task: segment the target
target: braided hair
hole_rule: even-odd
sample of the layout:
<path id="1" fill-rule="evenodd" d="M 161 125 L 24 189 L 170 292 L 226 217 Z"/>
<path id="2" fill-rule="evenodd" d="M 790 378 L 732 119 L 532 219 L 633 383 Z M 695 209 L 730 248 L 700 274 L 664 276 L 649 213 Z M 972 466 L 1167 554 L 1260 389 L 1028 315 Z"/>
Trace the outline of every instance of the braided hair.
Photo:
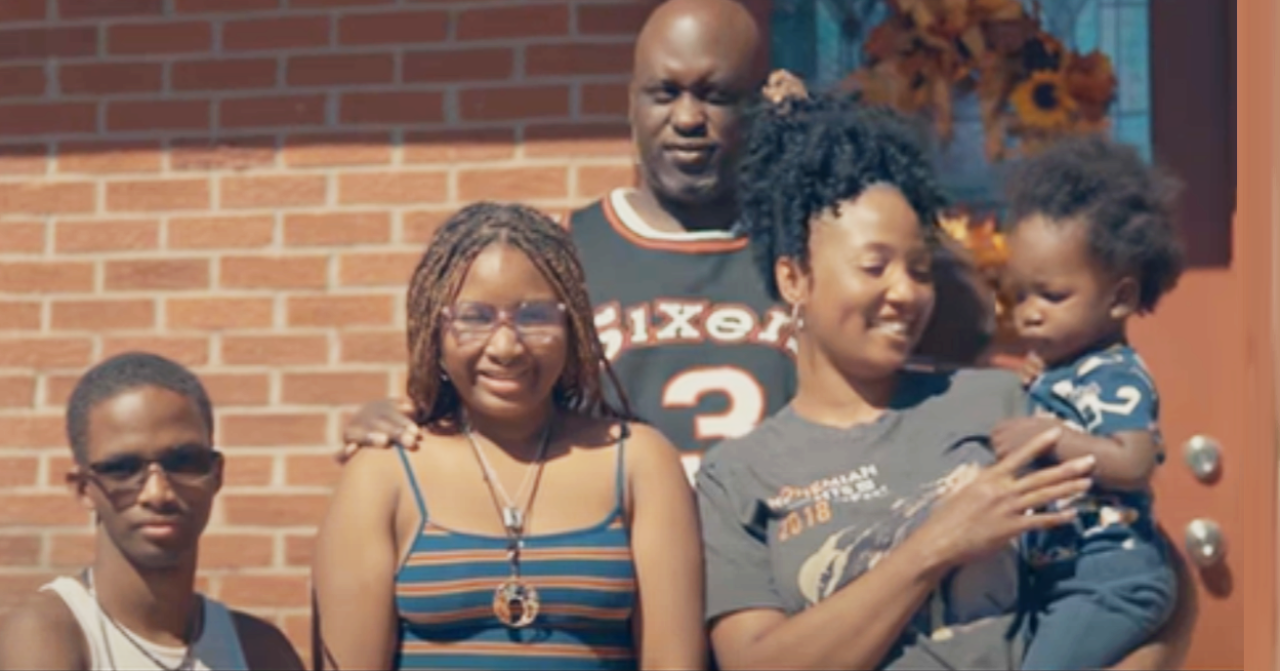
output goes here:
<path id="1" fill-rule="evenodd" d="M 937 214 L 947 204 L 921 143 L 904 118 L 887 109 L 863 105 L 847 94 L 832 92 L 801 98 L 788 98 L 779 103 L 763 101 L 750 112 L 746 148 L 740 165 L 738 192 L 743 225 L 752 242 L 754 259 L 772 298 L 781 300 L 774 272 L 777 259 L 791 257 L 803 267 L 808 267 L 810 227 L 813 218 L 859 195 L 874 184 L 888 184 L 900 190 L 920 218 L 928 241 L 937 240 Z"/>
<path id="2" fill-rule="evenodd" d="M 407 295 L 408 325 L 407 332 L 410 366 L 406 391 L 415 407 L 416 421 L 425 425 L 447 423 L 456 426 L 461 423 L 462 403 L 455 387 L 442 375 L 441 358 L 445 308 L 455 299 L 474 259 L 492 245 L 507 245 L 524 252 L 566 306 L 568 355 L 565 367 L 553 390 L 554 403 L 559 407 L 607 418 L 631 419 L 628 401 L 603 351 L 594 324 L 594 316 L 585 286 L 585 275 L 569 233 L 543 213 L 525 205 L 476 202 L 457 211 L 438 230 L 413 272 Z M 607 377 L 619 401 L 617 406 L 606 398 L 602 377 Z"/>

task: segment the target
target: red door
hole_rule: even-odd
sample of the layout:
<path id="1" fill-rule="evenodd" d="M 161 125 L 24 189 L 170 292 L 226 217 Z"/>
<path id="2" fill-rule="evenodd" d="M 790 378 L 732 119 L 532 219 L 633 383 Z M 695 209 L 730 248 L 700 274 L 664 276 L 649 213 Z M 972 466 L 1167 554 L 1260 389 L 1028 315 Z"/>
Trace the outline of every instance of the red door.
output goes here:
<path id="1" fill-rule="evenodd" d="M 1239 68 L 1231 80 L 1233 160 L 1240 180 L 1236 225 L 1242 236 L 1236 246 L 1241 258 L 1248 339 L 1249 376 L 1246 382 L 1249 396 L 1245 401 L 1245 422 L 1249 443 L 1243 458 L 1244 538 L 1239 542 L 1244 570 L 1244 664 L 1248 669 L 1275 669 L 1278 661 L 1277 610 L 1277 450 L 1279 406 L 1276 390 L 1280 359 L 1277 301 L 1280 297 L 1280 241 L 1276 226 L 1280 218 L 1280 135 L 1277 131 L 1277 96 L 1280 92 L 1280 49 L 1275 42 L 1280 32 L 1280 14 L 1274 0 L 1241 0 L 1225 3 L 1239 38 L 1234 50 Z"/>
<path id="2" fill-rule="evenodd" d="M 1240 149 L 1242 182 L 1237 195 L 1234 105 L 1235 2 L 1151 2 L 1153 131 L 1156 160 L 1172 168 L 1184 183 L 1179 219 L 1188 248 L 1190 266 L 1176 290 L 1163 300 L 1154 316 L 1134 323 L 1132 338 L 1154 373 L 1161 393 L 1161 418 L 1169 458 L 1157 477 L 1157 509 L 1165 529 L 1191 560 L 1198 589 L 1199 614 L 1186 668 L 1244 669 L 1248 647 L 1249 668 L 1270 668 L 1270 633 L 1273 629 L 1274 582 L 1264 580 L 1274 556 L 1274 526 L 1258 516 L 1273 519 L 1275 500 L 1274 405 L 1271 394 L 1270 283 L 1272 209 L 1270 201 L 1271 149 L 1270 79 L 1259 81 L 1259 69 L 1274 74 L 1266 59 L 1249 58 L 1253 74 L 1242 89 L 1242 132 L 1253 138 Z M 1253 23 L 1240 46 L 1255 44 L 1270 52 L 1271 0 L 1241 0 L 1239 25 Z M 1198 477 L 1187 457 L 1218 458 L 1217 472 Z M 1266 640 L 1246 631 L 1246 620 L 1250 629 L 1266 633 Z"/>

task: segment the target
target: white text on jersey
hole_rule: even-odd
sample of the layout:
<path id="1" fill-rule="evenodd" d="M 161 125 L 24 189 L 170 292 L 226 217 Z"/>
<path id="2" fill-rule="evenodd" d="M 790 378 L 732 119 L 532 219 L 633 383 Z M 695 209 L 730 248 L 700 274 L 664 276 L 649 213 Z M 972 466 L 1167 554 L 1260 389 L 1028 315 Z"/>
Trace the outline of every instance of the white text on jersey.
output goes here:
<path id="1" fill-rule="evenodd" d="M 657 299 L 622 309 L 618 302 L 605 303 L 596 308 L 594 321 L 607 358 L 612 362 L 625 351 L 635 348 L 710 341 L 721 344 L 754 344 L 777 347 L 781 344 L 794 355 L 795 343 L 789 333 L 790 317 L 786 311 L 777 307 L 769 309 L 762 317 L 749 306 L 739 303 L 716 303 L 675 299 Z"/>

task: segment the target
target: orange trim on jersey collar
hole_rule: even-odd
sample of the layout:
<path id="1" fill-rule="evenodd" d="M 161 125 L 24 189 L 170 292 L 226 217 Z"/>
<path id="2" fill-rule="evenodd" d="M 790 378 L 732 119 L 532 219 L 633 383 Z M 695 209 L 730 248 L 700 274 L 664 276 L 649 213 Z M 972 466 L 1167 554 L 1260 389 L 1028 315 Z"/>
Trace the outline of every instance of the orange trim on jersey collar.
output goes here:
<path id="1" fill-rule="evenodd" d="M 644 237 L 623 222 L 613 206 L 612 201 L 613 193 L 609 192 L 601 201 L 606 219 L 615 230 L 629 242 L 639 247 L 654 250 L 693 254 L 720 253 L 738 251 L 747 248 L 749 241 L 745 236 L 724 240 L 658 240 Z"/>

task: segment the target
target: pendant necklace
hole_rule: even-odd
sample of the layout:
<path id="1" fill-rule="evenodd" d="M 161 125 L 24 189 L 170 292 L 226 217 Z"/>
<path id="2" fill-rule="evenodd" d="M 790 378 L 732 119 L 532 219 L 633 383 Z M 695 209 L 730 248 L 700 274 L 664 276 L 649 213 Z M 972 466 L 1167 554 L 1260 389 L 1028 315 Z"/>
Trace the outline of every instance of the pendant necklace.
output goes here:
<path id="1" fill-rule="evenodd" d="M 540 443 L 534 460 L 526 469 L 525 477 L 514 500 L 508 495 L 467 423 L 463 427 L 464 433 L 481 467 L 484 480 L 489 486 L 491 497 L 499 511 L 508 543 L 508 559 L 510 566 L 510 576 L 496 587 L 492 606 L 494 613 L 505 626 L 515 629 L 526 627 L 534 622 L 540 609 L 540 598 L 535 587 L 521 578 L 520 571 L 520 556 L 528 511 L 531 507 L 537 486 L 528 495 L 528 500 L 522 508 L 517 503 L 525 498 L 525 490 L 540 477 L 549 443 L 554 416 L 547 422 L 540 439 Z"/>
<path id="2" fill-rule="evenodd" d="M 157 657 L 112 617 L 106 613 L 98 598 L 91 568 L 84 570 L 83 579 L 96 606 L 98 623 L 110 670 L 118 669 L 104 621 L 109 621 L 116 631 L 128 641 L 140 652 L 159 668 L 165 671 L 192 671 L 195 667 L 195 643 L 201 633 L 203 626 L 203 607 L 197 608 L 198 616 L 190 619 L 188 627 L 187 645 L 182 658 L 176 667 L 170 667 Z M 196 603 L 201 603 L 199 596 Z"/>

